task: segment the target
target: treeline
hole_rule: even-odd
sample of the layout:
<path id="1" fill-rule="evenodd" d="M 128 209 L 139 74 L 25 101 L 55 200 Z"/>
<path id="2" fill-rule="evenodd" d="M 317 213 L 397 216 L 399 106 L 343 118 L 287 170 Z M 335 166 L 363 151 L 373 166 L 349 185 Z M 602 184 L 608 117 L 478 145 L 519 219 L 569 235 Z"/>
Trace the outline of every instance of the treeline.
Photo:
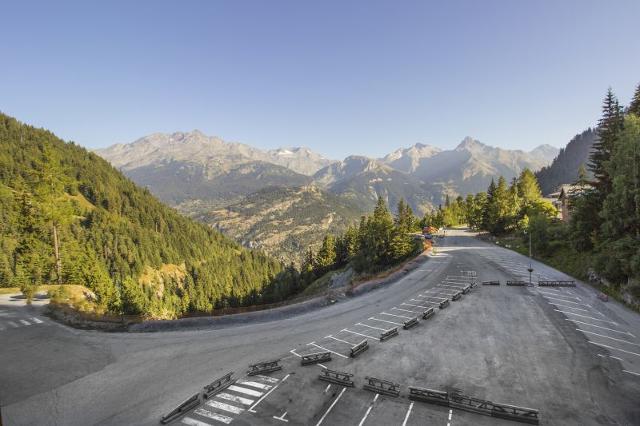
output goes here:
<path id="1" fill-rule="evenodd" d="M 398 212 L 394 217 L 390 212 L 383 198 L 379 196 L 375 209 L 371 215 L 362 216 L 358 225 L 350 225 L 345 232 L 337 236 L 327 234 L 324 238 L 322 244 L 318 252 L 308 249 L 302 264 L 301 278 L 304 283 L 308 284 L 330 271 L 342 268 L 349 264 L 359 273 L 374 273 L 383 270 L 423 251 L 423 242 L 415 239 L 412 233 L 418 230 L 419 223 L 411 208 L 404 200 L 400 200 L 397 207 Z"/>
<path id="2" fill-rule="evenodd" d="M 528 169 L 524 169 L 518 177 L 513 179 L 509 185 L 501 175 L 496 183 L 493 178 L 486 192 L 468 195 L 464 198 L 459 196 L 452 202 L 447 195 L 444 206 L 440 206 L 433 212 L 426 214 L 420 223 L 425 226 L 433 226 L 437 228 L 444 226 L 455 226 L 466 224 L 473 229 L 488 231 L 495 235 L 501 235 L 512 232 L 527 230 L 532 220 L 547 219 L 555 217 L 557 212 L 554 206 L 543 197 L 535 175 Z"/>
<path id="3" fill-rule="evenodd" d="M 302 283 L 291 269 L 259 252 L 247 250 L 212 229 L 184 217 L 161 203 L 146 190 L 138 187 L 98 156 L 72 143 L 66 143 L 45 130 L 25 125 L 6 115 L 0 114 L 0 256 L 0 287 L 20 287 L 29 298 L 40 284 L 82 284 L 95 294 L 94 306 L 101 312 L 139 314 L 157 318 L 174 318 L 190 312 L 209 312 L 217 308 L 279 301 L 299 291 Z"/>

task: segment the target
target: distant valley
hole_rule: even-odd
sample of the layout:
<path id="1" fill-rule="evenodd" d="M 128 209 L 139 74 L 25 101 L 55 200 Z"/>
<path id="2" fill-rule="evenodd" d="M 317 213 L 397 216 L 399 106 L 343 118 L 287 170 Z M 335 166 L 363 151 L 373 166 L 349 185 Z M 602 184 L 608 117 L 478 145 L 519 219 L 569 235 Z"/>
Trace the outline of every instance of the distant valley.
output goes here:
<path id="1" fill-rule="evenodd" d="M 350 156 L 341 161 L 332 160 L 303 147 L 290 147 L 264 151 L 242 143 L 230 142 L 196 131 L 152 134 L 128 144 L 118 144 L 96 152 L 138 184 L 144 186 L 166 203 L 186 214 L 218 228 L 247 246 L 261 248 L 286 260 L 296 261 L 302 247 L 314 246 L 326 232 L 340 232 L 363 213 L 371 211 L 379 195 L 394 209 L 400 199 L 406 200 L 415 212 L 421 215 L 442 203 L 446 195 L 455 196 L 484 190 L 493 177 L 501 175 L 510 180 L 527 167 L 535 171 L 551 164 L 559 150 L 547 144 L 528 152 L 491 147 L 467 136 L 455 149 L 447 150 L 424 144 L 398 149 L 379 159 L 360 156 Z"/>

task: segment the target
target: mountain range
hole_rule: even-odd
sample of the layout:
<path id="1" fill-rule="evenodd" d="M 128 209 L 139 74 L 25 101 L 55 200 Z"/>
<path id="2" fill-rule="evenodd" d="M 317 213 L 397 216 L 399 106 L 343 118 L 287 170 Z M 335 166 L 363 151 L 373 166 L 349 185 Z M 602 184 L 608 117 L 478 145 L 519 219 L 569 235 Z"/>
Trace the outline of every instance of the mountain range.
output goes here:
<path id="1" fill-rule="evenodd" d="M 441 204 L 446 195 L 455 196 L 485 190 L 492 178 L 501 175 L 510 180 L 526 168 L 537 170 L 549 165 L 558 153 L 557 149 L 549 145 L 542 145 L 529 152 L 491 147 L 467 136 L 456 148 L 447 150 L 424 144 L 398 149 L 381 158 L 350 156 L 341 161 L 331 160 L 304 147 L 282 148 L 264 151 L 241 143 L 227 141 L 195 131 L 168 134 L 156 133 L 127 144 L 119 144 L 95 151 L 138 184 L 146 187 L 163 201 L 183 212 L 219 228 L 250 246 L 261 246 L 270 252 L 292 234 L 301 238 L 286 245 L 294 252 L 301 243 L 300 239 L 319 241 L 313 238 L 327 231 L 338 232 L 348 224 L 344 221 L 332 220 L 325 226 L 317 227 L 316 235 L 299 221 L 300 210 L 282 208 L 295 205 L 287 201 L 288 197 L 300 198 L 303 193 L 305 210 L 328 213 L 327 205 L 349 218 L 356 218 L 361 214 L 372 210 L 378 197 L 382 196 L 393 210 L 400 199 L 405 199 L 417 214 L 422 214 Z M 278 205 L 278 220 L 271 223 L 257 211 L 255 198 L 260 199 L 260 209 L 267 211 Z M 283 232 L 282 238 L 267 237 L 266 228 Z M 250 216 L 260 214 L 260 219 L 252 221 Z M 298 230 L 292 223 L 303 227 Z"/>

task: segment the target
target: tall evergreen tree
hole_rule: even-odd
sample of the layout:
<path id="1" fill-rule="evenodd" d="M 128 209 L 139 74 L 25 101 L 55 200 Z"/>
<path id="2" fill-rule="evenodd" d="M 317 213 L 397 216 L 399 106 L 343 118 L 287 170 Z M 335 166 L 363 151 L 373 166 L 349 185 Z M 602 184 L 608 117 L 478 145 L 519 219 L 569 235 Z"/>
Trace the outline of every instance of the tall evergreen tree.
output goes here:
<path id="1" fill-rule="evenodd" d="M 627 111 L 629 114 L 633 114 L 639 117 L 640 117 L 640 83 L 639 83 L 635 90 L 634 94 Z"/>
<path id="2" fill-rule="evenodd" d="M 606 169 L 606 164 L 609 160 L 615 145 L 615 142 L 622 128 L 623 122 L 623 115 L 618 101 L 610 87 L 603 101 L 602 116 L 598 124 L 597 132 L 598 138 L 594 144 L 590 157 L 590 161 L 589 166 L 594 176 L 594 185 L 597 197 L 602 201 L 611 188 L 611 179 Z"/>

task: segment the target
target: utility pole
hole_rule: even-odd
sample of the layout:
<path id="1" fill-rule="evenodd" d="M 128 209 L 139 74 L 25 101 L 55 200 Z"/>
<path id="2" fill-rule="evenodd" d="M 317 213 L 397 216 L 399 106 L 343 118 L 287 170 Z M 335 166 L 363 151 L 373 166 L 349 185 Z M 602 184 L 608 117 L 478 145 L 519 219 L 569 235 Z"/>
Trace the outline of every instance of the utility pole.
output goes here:
<path id="1" fill-rule="evenodd" d="M 531 232 L 528 232 L 529 236 L 529 266 L 528 270 L 529 274 L 529 286 L 532 286 L 532 274 L 533 270 L 532 265 L 532 239 Z"/>

